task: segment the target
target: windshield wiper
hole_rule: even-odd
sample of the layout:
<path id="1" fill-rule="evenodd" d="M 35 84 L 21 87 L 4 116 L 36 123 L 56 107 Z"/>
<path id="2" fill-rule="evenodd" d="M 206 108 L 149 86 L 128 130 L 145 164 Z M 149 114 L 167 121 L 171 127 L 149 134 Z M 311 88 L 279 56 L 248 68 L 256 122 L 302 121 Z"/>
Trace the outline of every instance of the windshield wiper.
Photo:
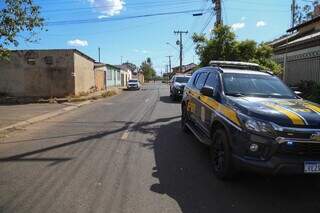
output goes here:
<path id="1" fill-rule="evenodd" d="M 240 97 L 245 97 L 246 95 L 242 93 L 226 93 L 227 96 Z"/>

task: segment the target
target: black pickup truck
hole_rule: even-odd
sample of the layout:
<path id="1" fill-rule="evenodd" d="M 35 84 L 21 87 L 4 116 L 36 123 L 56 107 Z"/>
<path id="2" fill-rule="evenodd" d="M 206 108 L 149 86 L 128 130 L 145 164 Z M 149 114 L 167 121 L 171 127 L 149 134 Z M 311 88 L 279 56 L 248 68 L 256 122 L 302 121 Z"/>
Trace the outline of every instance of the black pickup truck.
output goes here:
<path id="1" fill-rule="evenodd" d="M 232 177 L 238 170 L 249 170 L 258 172 L 276 174 L 280 173 L 295 174 L 309 174 L 320 173 L 320 106 L 316 104 L 302 99 L 278 78 L 269 72 L 263 72 L 259 70 L 259 66 L 255 64 L 239 62 L 217 62 L 210 66 L 199 69 L 194 73 L 185 88 L 182 103 L 182 117 L 181 121 L 183 130 L 191 132 L 202 142 L 210 146 L 212 168 L 217 178 L 226 179 Z"/>

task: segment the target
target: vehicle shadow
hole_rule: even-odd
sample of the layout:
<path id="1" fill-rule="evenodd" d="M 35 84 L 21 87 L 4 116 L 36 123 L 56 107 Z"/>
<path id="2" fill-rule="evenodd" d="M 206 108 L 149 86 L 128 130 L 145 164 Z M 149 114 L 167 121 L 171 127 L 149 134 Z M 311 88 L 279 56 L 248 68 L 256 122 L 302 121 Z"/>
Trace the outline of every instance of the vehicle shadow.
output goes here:
<path id="1" fill-rule="evenodd" d="M 180 104 L 181 102 L 181 98 L 176 100 L 174 100 L 169 96 L 160 96 L 160 101 L 164 103 L 175 104 Z"/>
<path id="2" fill-rule="evenodd" d="M 156 133 L 156 138 L 152 141 L 149 147 L 154 149 L 156 165 L 152 175 L 159 179 L 159 183 L 150 186 L 150 190 L 156 193 L 165 194 L 169 196 L 177 202 L 183 212 L 266 212 L 270 213 L 283 212 L 288 212 L 292 213 L 299 212 L 320 212 L 320 205 L 318 191 L 320 189 L 319 178 L 314 177 L 296 176 L 269 177 L 250 174 L 242 174 L 237 179 L 227 182 L 218 181 L 211 172 L 207 147 L 201 144 L 191 135 L 181 132 L 179 121 L 174 121 L 161 126 Z"/>

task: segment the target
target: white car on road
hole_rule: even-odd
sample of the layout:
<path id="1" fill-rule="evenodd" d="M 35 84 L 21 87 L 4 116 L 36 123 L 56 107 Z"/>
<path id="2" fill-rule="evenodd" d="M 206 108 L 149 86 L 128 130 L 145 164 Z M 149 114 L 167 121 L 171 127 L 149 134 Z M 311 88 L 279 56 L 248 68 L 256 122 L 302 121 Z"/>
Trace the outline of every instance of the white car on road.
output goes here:
<path id="1" fill-rule="evenodd" d="M 140 90 L 140 82 L 136 79 L 132 79 L 128 81 L 128 87 L 127 85 L 128 90 L 135 89 L 136 90 Z"/>

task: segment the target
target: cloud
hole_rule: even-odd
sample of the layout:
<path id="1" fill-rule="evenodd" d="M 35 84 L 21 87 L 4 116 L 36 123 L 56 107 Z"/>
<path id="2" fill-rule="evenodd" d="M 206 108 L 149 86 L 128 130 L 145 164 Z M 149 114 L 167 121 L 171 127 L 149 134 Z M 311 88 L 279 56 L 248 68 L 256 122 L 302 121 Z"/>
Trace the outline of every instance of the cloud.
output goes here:
<path id="1" fill-rule="evenodd" d="M 75 40 L 71 40 L 67 42 L 69 46 L 80 47 L 88 46 L 88 41 L 84 40 L 76 39 Z"/>
<path id="2" fill-rule="evenodd" d="M 124 0 L 87 0 L 91 5 L 93 7 L 102 14 L 97 18 L 105 18 L 119 14 L 123 9 L 125 4 Z"/>
<path id="3" fill-rule="evenodd" d="M 238 22 L 240 23 L 235 23 L 231 25 L 231 28 L 235 31 L 236 31 L 245 27 L 245 23 L 243 22 Z"/>
<path id="4" fill-rule="evenodd" d="M 259 21 L 256 23 L 256 27 L 263 27 L 267 25 L 267 23 L 263 21 Z"/>
<path id="5" fill-rule="evenodd" d="M 133 52 L 137 53 L 141 53 L 146 54 L 150 52 L 147 50 L 145 50 L 133 49 Z"/>

